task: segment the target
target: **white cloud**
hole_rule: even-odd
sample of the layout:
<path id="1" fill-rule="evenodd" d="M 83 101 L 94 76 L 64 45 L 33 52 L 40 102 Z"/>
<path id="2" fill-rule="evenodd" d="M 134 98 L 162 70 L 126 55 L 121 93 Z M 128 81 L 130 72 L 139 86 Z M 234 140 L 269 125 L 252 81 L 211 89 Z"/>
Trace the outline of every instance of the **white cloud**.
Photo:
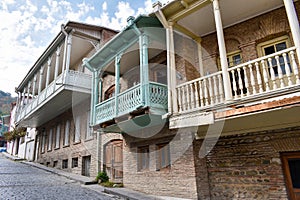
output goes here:
<path id="1" fill-rule="evenodd" d="M 102 9 L 103 11 L 107 11 L 107 2 L 105 0 L 102 5 Z"/>

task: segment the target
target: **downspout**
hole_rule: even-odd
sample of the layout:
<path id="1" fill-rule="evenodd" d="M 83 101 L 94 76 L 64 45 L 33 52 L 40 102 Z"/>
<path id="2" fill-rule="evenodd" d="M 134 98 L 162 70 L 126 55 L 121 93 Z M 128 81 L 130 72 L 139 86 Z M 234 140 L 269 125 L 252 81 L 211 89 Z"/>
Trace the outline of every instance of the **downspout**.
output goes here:
<path id="1" fill-rule="evenodd" d="M 99 74 L 101 78 L 100 82 L 101 81 L 102 81 L 103 70 L 99 72 L 88 63 L 88 59 L 86 58 L 85 58 L 81 61 L 83 61 L 83 67 L 85 67 L 93 73 L 92 79 L 91 94 L 91 101 L 90 116 L 90 120 L 89 125 L 93 127 L 94 126 L 96 122 L 94 118 L 95 112 L 95 106 L 93 105 L 96 105 L 98 100 L 99 100 L 99 90 L 102 94 L 102 84 L 101 82 L 100 89 L 98 88 L 99 84 Z M 97 173 L 101 171 L 101 135 L 99 130 L 96 130 L 97 145 L 96 146 L 97 151 L 96 152 L 96 160 L 97 164 L 96 167 Z M 94 135 L 94 128 L 92 130 Z M 102 99 L 102 95 L 101 96 L 100 98 Z"/>
<path id="2" fill-rule="evenodd" d="M 65 36 L 64 52 L 63 58 L 62 69 L 62 74 L 64 74 L 65 67 L 66 63 L 66 52 L 67 48 L 68 34 L 65 30 L 64 27 L 66 25 L 62 24 L 61 26 L 61 30 L 62 32 Z"/>

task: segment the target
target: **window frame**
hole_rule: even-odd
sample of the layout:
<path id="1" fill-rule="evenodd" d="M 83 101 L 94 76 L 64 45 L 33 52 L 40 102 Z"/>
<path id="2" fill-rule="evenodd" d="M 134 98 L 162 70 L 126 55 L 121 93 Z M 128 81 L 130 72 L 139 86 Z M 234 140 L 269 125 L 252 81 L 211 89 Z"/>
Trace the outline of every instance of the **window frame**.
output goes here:
<path id="1" fill-rule="evenodd" d="M 291 47 L 291 43 L 290 39 L 288 35 L 284 35 L 284 36 L 277 37 L 270 40 L 265 41 L 258 44 L 257 43 L 257 48 L 258 56 L 261 57 L 266 56 L 264 52 L 264 48 L 266 48 L 272 46 L 273 46 L 280 43 L 284 41 L 286 42 L 287 48 L 290 48 Z"/>
<path id="2" fill-rule="evenodd" d="M 139 146 L 141 147 L 137 147 L 137 171 L 147 171 L 149 170 L 150 162 L 150 151 L 149 146 Z M 145 164 L 144 166 L 144 162 L 145 160 Z"/>
<path id="3" fill-rule="evenodd" d="M 60 147 L 60 142 L 61 128 L 60 124 L 59 123 L 56 127 L 55 140 L 55 149 L 61 148 Z"/>
<path id="4" fill-rule="evenodd" d="M 68 167 L 68 159 L 63 159 L 62 162 L 62 169 L 67 169 Z"/>
<path id="5" fill-rule="evenodd" d="M 47 151 L 51 151 L 52 149 L 52 144 L 53 140 L 52 142 L 53 138 L 53 130 L 54 129 L 50 128 L 48 136 L 48 140 Z"/>
<path id="6" fill-rule="evenodd" d="M 72 157 L 72 163 L 71 167 L 73 168 L 78 167 L 78 162 L 79 164 L 78 159 L 79 161 L 78 157 L 74 157 L 73 159 Z"/>
<path id="7" fill-rule="evenodd" d="M 76 116 L 75 119 L 75 124 L 74 139 L 74 143 L 79 143 L 81 139 L 81 116 Z"/>
<path id="8" fill-rule="evenodd" d="M 162 171 L 160 170 L 170 169 L 171 165 L 171 158 L 170 149 L 170 145 L 171 144 L 167 143 L 156 144 L 156 171 Z M 168 163 L 163 166 L 162 161 L 163 157 L 165 158 L 164 163 Z"/>
<path id="9" fill-rule="evenodd" d="M 64 139 L 64 146 L 69 146 L 70 140 L 70 120 L 67 120 L 65 123 Z"/>

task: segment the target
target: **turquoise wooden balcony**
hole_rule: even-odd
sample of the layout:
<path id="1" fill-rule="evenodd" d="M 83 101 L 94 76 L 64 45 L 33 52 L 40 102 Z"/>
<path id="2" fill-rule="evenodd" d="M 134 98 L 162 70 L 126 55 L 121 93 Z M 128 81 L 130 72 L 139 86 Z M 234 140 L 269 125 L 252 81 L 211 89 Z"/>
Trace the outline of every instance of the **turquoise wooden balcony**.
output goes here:
<path id="1" fill-rule="evenodd" d="M 159 83 L 150 82 L 148 86 L 142 88 L 140 84 L 137 85 L 117 95 L 100 103 L 95 106 L 95 112 L 96 124 L 101 124 L 108 121 L 114 120 L 114 119 L 128 114 L 134 111 L 145 108 L 149 106 L 155 114 L 165 114 L 163 113 L 167 108 L 167 100 L 168 96 L 167 86 Z M 143 98 L 142 93 L 142 89 L 148 90 L 149 96 Z"/>
<path id="2" fill-rule="evenodd" d="M 100 127 L 107 132 L 139 132 L 145 128 L 151 128 L 159 125 L 163 126 L 166 120 L 162 116 L 168 112 L 167 68 L 165 64 L 166 54 L 166 43 L 165 37 L 166 33 L 158 19 L 154 17 L 144 16 L 140 16 L 137 18 L 128 17 L 128 26 L 113 38 L 91 57 L 83 60 L 83 66 L 93 72 L 93 76 L 91 106 L 91 125 Z"/>

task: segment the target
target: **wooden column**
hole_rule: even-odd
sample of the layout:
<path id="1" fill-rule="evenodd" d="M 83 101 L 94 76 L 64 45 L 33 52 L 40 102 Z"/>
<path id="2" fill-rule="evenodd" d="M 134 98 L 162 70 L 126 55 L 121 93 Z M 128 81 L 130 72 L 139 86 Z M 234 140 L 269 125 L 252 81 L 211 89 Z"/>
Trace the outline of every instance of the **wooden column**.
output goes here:
<path id="1" fill-rule="evenodd" d="M 226 51 L 224 36 L 222 22 L 219 4 L 219 0 L 210 0 L 213 2 L 213 6 L 215 21 L 216 28 L 217 34 L 218 45 L 219 49 L 220 59 L 222 71 L 223 81 L 225 97 L 225 101 L 229 101 L 232 100 L 232 96 L 230 80 L 228 71 L 228 67 Z"/>
<path id="2" fill-rule="evenodd" d="M 59 64 L 60 54 L 60 49 L 61 51 L 60 45 L 58 48 L 57 46 L 56 55 L 56 59 L 55 68 L 54 75 L 54 79 L 55 81 L 58 75 L 59 66 L 60 62 Z"/>

